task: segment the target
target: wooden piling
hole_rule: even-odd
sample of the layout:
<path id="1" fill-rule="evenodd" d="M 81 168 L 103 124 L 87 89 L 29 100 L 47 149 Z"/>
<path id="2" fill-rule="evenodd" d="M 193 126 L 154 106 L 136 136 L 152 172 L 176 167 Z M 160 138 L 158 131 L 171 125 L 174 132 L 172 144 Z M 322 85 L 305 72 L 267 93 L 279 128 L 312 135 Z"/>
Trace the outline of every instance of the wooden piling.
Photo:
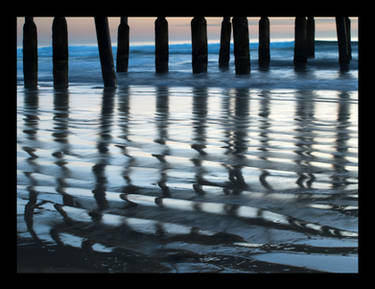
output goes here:
<path id="1" fill-rule="evenodd" d="M 233 28 L 234 48 L 235 64 L 235 68 L 236 74 L 250 74 L 250 59 L 249 42 L 248 21 L 246 17 L 233 17 L 232 22 Z"/>
<path id="2" fill-rule="evenodd" d="M 194 17 L 191 22 L 192 47 L 192 65 L 193 73 L 198 73 L 207 72 L 208 57 L 207 38 L 207 26 L 206 21 L 204 17 Z"/>
<path id="3" fill-rule="evenodd" d="M 25 88 L 36 88 L 38 83 L 38 58 L 37 35 L 37 29 L 35 24 L 33 21 L 33 17 L 25 17 L 25 22 L 23 28 L 23 63 L 24 85 Z"/>
<path id="4" fill-rule="evenodd" d="M 294 63 L 296 66 L 303 65 L 307 62 L 307 52 L 306 48 L 307 38 L 307 27 L 306 18 L 304 17 L 296 17 L 295 20 L 295 34 L 294 55 Z"/>
<path id="5" fill-rule="evenodd" d="M 349 18 L 350 17 L 345 17 L 346 25 L 347 34 L 348 48 L 349 58 L 351 61 L 352 57 L 351 40 L 351 22 Z"/>
<path id="6" fill-rule="evenodd" d="M 342 16 L 338 16 L 337 18 L 336 16 L 336 26 L 338 42 L 339 62 L 341 68 L 347 68 L 350 62 L 350 58 L 349 54 L 348 43 L 347 38 L 348 40 L 347 29 L 347 25 L 345 19 L 346 18 Z"/>
<path id="7" fill-rule="evenodd" d="M 104 87 L 111 87 L 113 88 L 117 86 L 116 76 L 115 74 L 113 58 L 112 51 L 110 36 L 108 21 L 107 17 L 97 16 L 94 17 L 95 21 L 96 32 L 98 44 L 100 60 L 101 64 L 102 74 L 104 85 Z"/>
<path id="8" fill-rule="evenodd" d="M 155 67 L 156 73 L 164 73 L 168 72 L 169 51 L 168 42 L 168 23 L 165 17 L 158 17 L 155 21 Z"/>
<path id="9" fill-rule="evenodd" d="M 120 23 L 118 27 L 117 51 L 116 64 L 116 71 L 119 72 L 127 72 L 128 70 L 129 47 L 129 27 L 127 21 L 127 17 L 121 17 Z"/>
<path id="10" fill-rule="evenodd" d="M 259 21 L 259 36 L 258 57 L 258 62 L 260 66 L 268 66 L 270 61 L 270 26 L 268 17 L 263 17 L 263 15 Z"/>
<path id="11" fill-rule="evenodd" d="M 54 17 L 52 28 L 52 36 L 53 58 L 53 70 L 54 88 L 64 88 L 68 87 L 68 40 L 67 23 L 65 17 Z"/>
<path id="12" fill-rule="evenodd" d="M 219 57 L 219 68 L 224 69 L 228 69 L 229 65 L 230 55 L 230 48 L 231 32 L 231 28 L 230 17 L 223 17 L 223 20 L 221 24 L 220 46 Z"/>
<path id="13" fill-rule="evenodd" d="M 306 30 L 307 36 L 306 34 L 307 40 L 307 57 L 310 58 L 314 58 L 315 56 L 315 22 L 314 17 L 309 16 L 308 18 L 307 16 L 307 26 Z"/>

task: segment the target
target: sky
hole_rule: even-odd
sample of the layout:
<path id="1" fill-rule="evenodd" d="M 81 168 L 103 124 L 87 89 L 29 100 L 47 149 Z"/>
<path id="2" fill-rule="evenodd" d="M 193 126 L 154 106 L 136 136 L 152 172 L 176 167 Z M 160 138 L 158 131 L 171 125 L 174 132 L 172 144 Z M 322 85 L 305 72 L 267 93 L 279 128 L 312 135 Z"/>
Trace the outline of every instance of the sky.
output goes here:
<path id="1" fill-rule="evenodd" d="M 68 37 L 69 45 L 92 44 L 97 45 L 96 38 L 94 19 L 93 17 L 66 17 L 68 28 Z M 157 17 L 128 17 L 128 23 L 130 30 L 130 45 L 134 45 L 154 42 L 154 22 Z M 190 22 L 193 17 L 166 17 L 168 23 L 170 43 L 187 42 L 191 42 L 191 35 Z M 271 41 L 294 40 L 294 17 L 270 17 L 270 25 Z M 317 40 L 337 40 L 335 21 L 335 17 L 315 17 L 315 36 Z M 34 17 L 34 21 L 37 26 L 38 36 L 38 46 L 50 46 L 52 42 L 52 25 L 53 17 Z M 222 17 L 206 17 L 208 42 L 219 42 Z M 250 41 L 258 42 L 258 22 L 261 17 L 248 17 L 249 27 L 249 35 Z M 120 17 L 108 17 L 109 21 L 111 40 L 115 46 L 117 42 L 117 29 L 120 22 Z M 24 17 L 17 17 L 17 47 L 22 47 L 22 29 L 24 22 Z M 358 40 L 358 17 L 350 17 L 351 21 L 351 32 L 352 40 Z"/>

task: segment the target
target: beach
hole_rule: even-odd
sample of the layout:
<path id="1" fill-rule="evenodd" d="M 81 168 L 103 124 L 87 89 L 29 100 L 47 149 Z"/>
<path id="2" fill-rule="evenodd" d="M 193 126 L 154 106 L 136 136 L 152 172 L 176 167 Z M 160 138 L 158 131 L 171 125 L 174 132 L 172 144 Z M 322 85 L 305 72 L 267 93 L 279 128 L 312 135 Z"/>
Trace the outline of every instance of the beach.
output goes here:
<path id="1" fill-rule="evenodd" d="M 51 47 L 39 47 L 39 87 L 35 91 L 23 88 L 22 49 L 17 50 L 17 262 L 19 272 L 55 272 L 198 273 L 283 273 L 306 272 L 357 273 L 358 269 L 358 42 L 352 42 L 353 58 L 348 71 L 339 71 L 336 41 L 316 41 L 316 53 L 303 70 L 296 70 L 293 65 L 293 42 L 271 42 L 271 63 L 267 70 L 257 66 L 257 43 L 250 43 L 251 74 L 238 76 L 234 72 L 234 58 L 232 53 L 228 70 L 222 72 L 217 65 L 219 43 L 208 43 L 208 73 L 192 74 L 191 61 L 191 44 L 170 44 L 169 73 L 160 75 L 154 73 L 154 48 L 151 44 L 130 46 L 129 67 L 128 73 L 117 73 L 117 89 L 107 89 L 103 87 L 97 46 L 69 46 L 69 89 L 56 91 L 53 87 Z"/>

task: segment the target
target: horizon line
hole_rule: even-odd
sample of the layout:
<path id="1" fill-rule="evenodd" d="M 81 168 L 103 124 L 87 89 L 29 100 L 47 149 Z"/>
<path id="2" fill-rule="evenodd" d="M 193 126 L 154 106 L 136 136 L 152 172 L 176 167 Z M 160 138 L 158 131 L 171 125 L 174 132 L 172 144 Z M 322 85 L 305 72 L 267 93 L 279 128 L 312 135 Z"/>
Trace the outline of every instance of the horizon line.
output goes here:
<path id="1" fill-rule="evenodd" d="M 130 45 L 128 46 L 152 46 L 156 45 L 154 41 L 148 41 L 134 40 L 128 44 Z M 276 38 L 278 39 L 271 40 L 270 43 L 271 43 L 294 42 L 294 38 Z M 68 46 L 97 46 L 97 43 L 91 43 L 93 42 L 86 43 L 82 43 L 76 42 L 72 44 L 69 44 L 68 42 Z M 187 40 L 174 40 L 169 42 L 169 44 L 175 45 L 182 44 L 191 44 L 191 41 Z M 326 37 L 328 38 L 319 38 L 314 40 L 317 41 L 325 41 L 330 42 L 334 41 L 337 42 L 337 38 L 332 38 Z M 208 40 L 207 43 L 210 44 L 220 44 L 220 40 Z M 52 43 L 48 45 L 44 44 L 42 45 L 38 45 L 38 48 L 48 47 L 52 47 Z M 256 44 L 260 42 L 257 40 L 253 40 L 248 42 L 251 44 Z M 112 47 L 117 47 L 117 42 L 111 42 Z M 352 38 L 351 42 L 358 42 L 358 38 L 357 37 L 353 39 Z M 17 45 L 17 49 L 20 49 L 24 47 L 21 45 Z M 229 43 L 233 44 L 233 40 Z"/>

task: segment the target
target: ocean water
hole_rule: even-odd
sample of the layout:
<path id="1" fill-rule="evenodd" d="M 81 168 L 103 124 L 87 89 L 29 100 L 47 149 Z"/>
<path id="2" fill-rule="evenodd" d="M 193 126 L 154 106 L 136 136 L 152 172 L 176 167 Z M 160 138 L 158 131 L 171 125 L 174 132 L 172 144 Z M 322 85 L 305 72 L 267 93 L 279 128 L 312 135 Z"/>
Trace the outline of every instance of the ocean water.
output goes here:
<path id="1" fill-rule="evenodd" d="M 65 91 L 52 89 L 52 47 L 39 47 L 39 86 L 37 90 L 23 89 L 22 49 L 17 49 L 17 229 L 18 271 L 23 272 L 147 272 L 183 273 L 192 272 L 239 273 L 272 273 L 315 272 L 358 273 L 358 49 L 356 41 L 352 43 L 352 60 L 348 71 L 339 71 L 337 43 L 333 41 L 316 41 L 315 59 L 309 59 L 304 71 L 295 71 L 293 64 L 293 42 L 271 42 L 271 62 L 268 70 L 259 70 L 257 62 L 257 43 L 251 43 L 251 74 L 244 76 L 235 76 L 233 53 L 228 71 L 218 70 L 219 44 L 211 43 L 208 47 L 208 73 L 193 75 L 191 65 L 191 46 L 187 44 L 170 44 L 169 73 L 157 76 L 154 71 L 154 49 L 152 45 L 130 46 L 129 73 L 117 73 L 118 88 L 103 89 L 97 46 L 69 46 L 69 89 Z"/>

